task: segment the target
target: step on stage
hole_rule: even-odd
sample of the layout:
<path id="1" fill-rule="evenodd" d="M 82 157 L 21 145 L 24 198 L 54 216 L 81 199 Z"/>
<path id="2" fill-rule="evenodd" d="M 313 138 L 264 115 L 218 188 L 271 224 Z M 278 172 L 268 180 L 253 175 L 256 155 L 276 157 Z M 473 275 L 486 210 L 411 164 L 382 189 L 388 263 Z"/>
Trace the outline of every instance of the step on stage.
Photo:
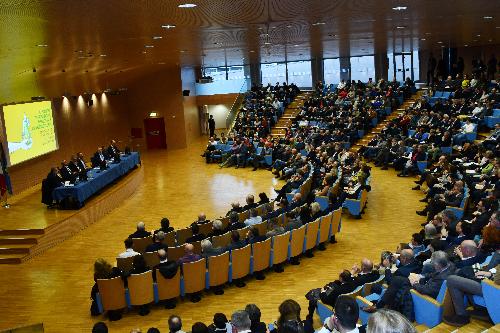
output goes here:
<path id="1" fill-rule="evenodd" d="M 98 220 L 118 206 L 126 199 L 131 196 L 143 181 L 144 175 L 143 167 L 139 166 L 137 169 L 133 170 L 88 200 L 83 207 L 78 210 L 64 210 L 48 209 L 41 201 L 41 190 L 40 185 L 9 199 L 10 208 L 0 208 L 0 264 L 18 264 L 39 254 L 70 237 Z"/>

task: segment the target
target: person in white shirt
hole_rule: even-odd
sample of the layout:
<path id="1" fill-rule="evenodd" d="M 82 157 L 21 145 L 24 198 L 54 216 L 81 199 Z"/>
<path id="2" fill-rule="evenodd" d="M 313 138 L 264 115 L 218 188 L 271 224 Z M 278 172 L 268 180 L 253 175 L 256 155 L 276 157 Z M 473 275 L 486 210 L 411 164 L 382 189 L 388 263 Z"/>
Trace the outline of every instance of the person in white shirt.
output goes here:
<path id="1" fill-rule="evenodd" d="M 233 327 L 233 333 L 250 333 L 251 331 L 251 321 L 247 312 L 243 310 L 239 310 L 235 312 L 234 312 L 231 317 L 231 323 Z"/>
<path id="2" fill-rule="evenodd" d="M 258 213 L 256 209 L 251 209 L 250 212 L 250 217 L 244 221 L 244 223 L 246 226 L 250 226 L 254 225 L 259 224 L 262 222 L 262 217 L 258 215 Z"/>
<path id="3" fill-rule="evenodd" d="M 118 258 L 125 258 L 132 257 L 138 255 L 140 255 L 141 254 L 132 249 L 133 243 L 133 242 L 131 238 L 127 238 L 124 242 L 125 248 L 126 250 L 118 255 Z"/>
<path id="4" fill-rule="evenodd" d="M 474 124 L 469 120 L 471 119 L 467 119 L 466 123 L 462 125 L 460 133 L 454 135 L 453 140 L 455 144 L 461 146 L 467 139 L 467 133 L 473 133 L 475 129 L 475 124 Z"/>
<path id="5" fill-rule="evenodd" d="M 338 298 L 335 305 L 334 314 L 325 320 L 324 324 L 322 328 L 316 331 L 316 333 L 329 333 L 333 332 L 338 333 L 358 333 L 359 329 L 357 325 L 359 314 L 359 310 L 358 306 L 356 302 L 353 298 L 346 296 L 338 296 Z"/>

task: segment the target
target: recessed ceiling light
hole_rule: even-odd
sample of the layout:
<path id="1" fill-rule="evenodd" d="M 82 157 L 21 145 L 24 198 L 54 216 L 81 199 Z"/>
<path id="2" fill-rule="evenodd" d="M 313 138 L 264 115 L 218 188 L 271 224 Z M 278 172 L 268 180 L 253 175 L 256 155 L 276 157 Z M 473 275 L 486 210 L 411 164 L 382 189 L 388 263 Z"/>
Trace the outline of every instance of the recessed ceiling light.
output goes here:
<path id="1" fill-rule="evenodd" d="M 482 18 L 487 19 L 493 19 L 493 17 L 491 16 L 485 16 Z"/>
<path id="2" fill-rule="evenodd" d="M 187 51 L 185 50 L 180 50 L 181 53 L 185 53 Z"/>
<path id="3" fill-rule="evenodd" d="M 316 22 L 311 25 L 315 26 L 324 25 L 327 23 L 323 22 Z"/>
<path id="4" fill-rule="evenodd" d="M 288 25 L 285 27 L 289 28 L 292 28 L 292 25 Z"/>
<path id="5" fill-rule="evenodd" d="M 145 48 L 154 48 L 154 45 L 145 45 Z"/>
<path id="6" fill-rule="evenodd" d="M 422 38 L 419 40 L 423 41 L 426 41 L 426 38 Z"/>
<path id="7" fill-rule="evenodd" d="M 146 54 L 148 52 L 146 51 L 142 51 L 143 54 Z"/>
<path id="8" fill-rule="evenodd" d="M 476 39 L 474 40 L 472 41 L 474 42 L 478 42 L 478 40 Z"/>
<path id="9" fill-rule="evenodd" d="M 296 44 L 292 46 L 296 47 L 299 47 L 301 45 L 298 44 Z"/>
<path id="10" fill-rule="evenodd" d="M 271 45 L 271 42 L 265 42 L 264 45 Z"/>
<path id="11" fill-rule="evenodd" d="M 100 57 L 107 57 L 107 55 L 105 54 L 100 54 Z"/>
<path id="12" fill-rule="evenodd" d="M 496 26 L 496 29 L 500 29 L 500 26 Z"/>
<path id="13" fill-rule="evenodd" d="M 438 44 L 442 44 L 444 42 L 440 41 L 437 41 Z"/>
<path id="14" fill-rule="evenodd" d="M 475 36 L 479 37 L 482 35 L 478 34 Z"/>
<path id="15" fill-rule="evenodd" d="M 488 42 L 492 42 L 494 40 L 490 39 L 489 38 Z"/>
<path id="16" fill-rule="evenodd" d="M 403 26 L 396 26 L 397 29 L 404 29 L 407 27 Z"/>
<path id="17" fill-rule="evenodd" d="M 46 44 L 39 44 L 35 46 L 39 47 L 48 47 L 48 45 Z"/>
<path id="18" fill-rule="evenodd" d="M 252 53 L 256 52 L 253 50 L 248 51 L 251 53 Z"/>
<path id="19" fill-rule="evenodd" d="M 152 39 L 155 40 L 161 39 L 164 37 L 160 36 L 153 36 Z"/>
<path id="20" fill-rule="evenodd" d="M 398 11 L 406 10 L 408 8 L 405 6 L 396 6 L 398 7 L 394 7 L 391 9 Z"/>
<path id="21" fill-rule="evenodd" d="M 170 24 L 167 24 L 160 26 L 165 29 L 171 29 L 176 27 L 176 25 Z"/>
<path id="22" fill-rule="evenodd" d="M 468 44 L 465 44 L 464 47 L 468 47 Z"/>
<path id="23" fill-rule="evenodd" d="M 178 5 L 179 8 L 193 8 L 197 6 L 196 4 L 190 3 L 186 3 Z"/>

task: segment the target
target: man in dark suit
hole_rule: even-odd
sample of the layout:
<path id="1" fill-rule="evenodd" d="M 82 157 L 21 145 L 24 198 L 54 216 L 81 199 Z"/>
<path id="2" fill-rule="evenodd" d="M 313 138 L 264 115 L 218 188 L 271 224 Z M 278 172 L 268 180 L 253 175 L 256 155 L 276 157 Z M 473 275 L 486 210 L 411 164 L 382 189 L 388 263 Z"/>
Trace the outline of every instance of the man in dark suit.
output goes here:
<path id="1" fill-rule="evenodd" d="M 71 160 L 68 165 L 70 169 L 74 174 L 79 174 L 84 170 L 86 169 L 81 169 L 78 163 L 78 160 L 76 156 L 74 155 L 72 155 L 71 158 Z"/>
<path id="2" fill-rule="evenodd" d="M 110 157 L 114 157 L 118 155 L 119 155 L 120 151 L 117 146 L 115 140 L 111 140 L 110 145 L 107 149 L 106 151 L 108 156 Z"/>
<path id="3" fill-rule="evenodd" d="M 72 183 L 74 183 L 76 179 L 76 175 L 71 169 L 68 164 L 66 160 L 64 160 L 61 162 L 60 173 L 64 181 L 68 181 Z"/>
<path id="4" fill-rule="evenodd" d="M 51 209 L 54 205 L 52 194 L 54 189 L 63 185 L 64 180 L 60 174 L 57 167 L 53 167 L 47 177 L 42 183 L 42 203 L 46 204 Z"/>
<path id="5" fill-rule="evenodd" d="M 243 211 L 249 210 L 257 207 L 258 205 L 255 201 L 254 196 L 251 194 L 249 194 L 246 198 L 246 202 L 247 204 L 243 207 Z"/>
<path id="6" fill-rule="evenodd" d="M 158 250 L 158 255 L 160 262 L 158 265 L 153 268 L 153 279 L 156 283 L 158 277 L 157 272 L 159 272 L 161 276 L 165 279 L 172 279 L 178 273 L 179 266 L 176 261 L 171 261 L 167 260 L 167 251 L 162 249 Z M 164 301 L 164 305 L 166 309 L 171 309 L 175 308 L 176 304 L 176 298 L 172 298 Z"/>
<path id="7" fill-rule="evenodd" d="M 137 230 L 133 233 L 129 235 L 129 238 L 143 238 L 151 236 L 151 233 L 145 230 L 145 226 L 144 222 L 138 222 L 137 226 Z"/>
<path id="8" fill-rule="evenodd" d="M 82 152 L 78 152 L 77 155 L 77 164 L 80 169 L 85 170 L 87 169 L 87 166 L 85 161 L 84 156 Z"/>
<path id="9" fill-rule="evenodd" d="M 483 262 L 485 258 L 480 254 L 477 248 L 476 243 L 472 240 L 464 240 L 459 246 L 455 248 L 454 252 L 458 256 L 459 260 L 455 264 L 456 268 L 459 269 L 479 263 Z"/>
<path id="10" fill-rule="evenodd" d="M 203 234 L 199 233 L 199 224 L 195 224 L 192 224 L 190 228 L 192 232 L 192 236 L 186 239 L 186 243 L 191 243 L 195 242 L 200 241 L 206 238 L 207 237 Z"/>
<path id="11" fill-rule="evenodd" d="M 377 270 L 373 270 L 373 262 L 365 257 L 361 262 L 361 269 L 356 264 L 351 271 L 351 273 L 354 277 L 354 282 L 356 287 L 364 285 L 364 284 L 376 281 L 380 276 L 379 272 Z"/>
<path id="12" fill-rule="evenodd" d="M 167 245 L 163 243 L 164 237 L 165 239 L 165 234 L 163 231 L 159 231 L 153 235 L 153 243 L 148 245 L 145 249 L 145 252 L 155 252 L 161 249 L 165 250 L 169 249 Z"/>
<path id="13" fill-rule="evenodd" d="M 92 165 L 95 169 L 95 167 L 99 167 L 104 164 L 106 163 L 106 157 L 102 147 L 98 147 L 97 151 L 96 152 L 93 157 L 92 161 Z"/>
<path id="14" fill-rule="evenodd" d="M 206 239 L 201 242 L 202 254 L 203 257 L 207 258 L 211 256 L 216 256 L 224 253 L 226 251 L 222 248 L 218 247 L 213 247 L 213 246 L 210 240 Z"/>
<path id="15" fill-rule="evenodd" d="M 385 280 L 390 284 L 393 277 L 401 276 L 406 278 L 412 273 L 417 273 L 421 271 L 421 266 L 419 262 L 414 259 L 414 252 L 410 249 L 405 249 L 401 251 L 399 258 L 400 264 L 394 273 L 392 273 L 390 268 L 389 268 L 391 264 L 387 258 L 382 263 L 385 268 L 386 266 L 385 275 Z"/>
<path id="16" fill-rule="evenodd" d="M 215 133 L 215 125 L 216 127 L 215 121 L 213 117 L 213 115 L 210 115 L 208 120 L 209 134 L 210 137 L 213 137 Z"/>
<path id="17" fill-rule="evenodd" d="M 349 293 L 356 289 L 356 286 L 352 277 L 349 271 L 345 270 L 339 275 L 339 280 L 337 280 L 328 284 L 321 289 L 320 296 L 320 300 L 325 304 L 329 305 L 333 307 L 339 295 Z"/>
<path id="18" fill-rule="evenodd" d="M 240 221 L 239 222 L 239 218 L 238 213 L 234 212 L 232 212 L 229 216 L 230 221 L 229 221 L 230 223 L 227 229 L 228 229 L 228 231 L 241 229 L 246 227 L 245 223 Z"/>

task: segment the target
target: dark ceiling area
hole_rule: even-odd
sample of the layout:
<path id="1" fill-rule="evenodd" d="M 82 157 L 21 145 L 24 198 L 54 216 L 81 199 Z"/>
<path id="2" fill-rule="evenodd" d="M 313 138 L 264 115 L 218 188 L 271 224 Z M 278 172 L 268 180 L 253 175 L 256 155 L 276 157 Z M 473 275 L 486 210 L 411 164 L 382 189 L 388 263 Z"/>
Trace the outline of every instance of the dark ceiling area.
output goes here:
<path id="1" fill-rule="evenodd" d="M 38 0 L 0 0 L 0 65 L 2 77 L 1 100 L 24 89 L 36 90 L 54 80 L 61 82 L 82 81 L 82 86 L 103 87 L 114 81 L 127 82 L 143 74 L 157 70 L 161 66 L 219 66 L 266 62 L 305 60 L 313 58 L 327 58 L 437 48 L 443 46 L 457 47 L 500 44 L 500 1 L 496 0 L 329 0 L 138 0 Z M 187 2 L 196 6 L 181 6 Z"/>

